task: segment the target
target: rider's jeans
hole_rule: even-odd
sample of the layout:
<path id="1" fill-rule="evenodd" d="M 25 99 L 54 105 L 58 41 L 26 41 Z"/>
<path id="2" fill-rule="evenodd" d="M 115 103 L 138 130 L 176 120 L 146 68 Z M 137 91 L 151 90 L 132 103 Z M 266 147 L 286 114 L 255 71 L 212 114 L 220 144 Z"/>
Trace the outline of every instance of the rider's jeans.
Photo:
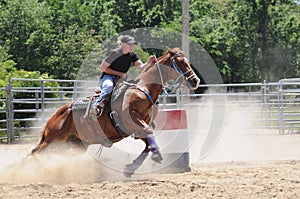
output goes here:
<path id="1" fill-rule="evenodd" d="M 100 83 L 101 92 L 98 99 L 96 101 L 94 105 L 96 106 L 102 101 L 104 97 L 112 92 L 114 87 L 114 84 L 116 76 L 112 75 L 104 74 L 102 78 L 101 77 L 100 81 L 99 85 Z"/>

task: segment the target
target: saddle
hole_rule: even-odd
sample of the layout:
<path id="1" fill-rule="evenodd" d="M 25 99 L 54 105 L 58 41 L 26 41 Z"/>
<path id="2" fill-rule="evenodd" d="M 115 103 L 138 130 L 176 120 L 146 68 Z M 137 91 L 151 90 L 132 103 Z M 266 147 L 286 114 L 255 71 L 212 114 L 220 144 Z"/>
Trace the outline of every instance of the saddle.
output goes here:
<path id="1" fill-rule="evenodd" d="M 112 93 L 108 96 L 108 99 L 104 107 L 104 109 L 108 109 L 109 116 L 111 120 L 111 121 L 118 133 L 121 137 L 126 137 L 130 135 L 130 133 L 126 131 L 124 126 L 119 116 L 119 111 L 122 111 L 116 109 L 116 106 L 112 106 L 112 104 L 121 103 L 123 102 L 124 95 L 126 90 L 131 87 L 135 87 L 135 84 L 123 81 L 124 82 L 118 82 L 115 87 Z M 92 96 L 87 97 L 83 98 L 80 98 L 73 102 L 71 106 L 72 110 L 76 114 L 80 117 L 82 117 L 81 123 L 83 123 L 82 120 L 86 120 L 84 122 L 89 125 L 93 127 L 94 125 L 95 127 L 97 122 L 98 124 L 98 119 L 94 120 L 92 115 L 90 113 L 91 104 L 97 99 L 101 91 L 99 90 L 94 90 L 95 94 Z M 95 132 L 97 131 L 96 128 L 92 128 L 91 130 Z M 105 145 L 110 145 L 106 143 Z M 84 116 L 83 114 L 84 111 Z"/>

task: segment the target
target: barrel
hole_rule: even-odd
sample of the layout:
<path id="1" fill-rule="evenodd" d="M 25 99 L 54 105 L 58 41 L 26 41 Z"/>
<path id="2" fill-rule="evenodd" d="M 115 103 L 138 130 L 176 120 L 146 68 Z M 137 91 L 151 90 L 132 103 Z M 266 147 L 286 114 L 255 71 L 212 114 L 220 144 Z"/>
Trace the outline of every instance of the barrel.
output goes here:
<path id="1" fill-rule="evenodd" d="M 161 152 L 163 157 L 162 165 L 160 165 L 159 173 L 174 173 L 185 172 L 190 171 L 189 162 L 189 146 L 188 127 L 186 109 L 168 109 L 166 110 L 160 110 L 157 117 L 155 121 L 155 136 Z"/>
<path id="2" fill-rule="evenodd" d="M 165 109 L 160 111 L 159 109 L 157 117 L 154 122 L 154 134 L 163 159 L 160 163 L 154 162 L 151 158 L 152 153 L 151 152 L 146 156 L 144 161 L 135 172 L 136 174 L 153 173 L 178 173 L 190 171 L 189 162 L 189 149 L 188 126 L 186 110 L 184 109 Z M 108 148 L 105 147 L 99 151 L 99 146 L 93 145 L 88 148 L 89 153 L 95 157 L 104 165 L 116 171 L 123 171 L 125 165 L 132 163 L 140 154 L 143 150 L 145 146 L 144 142 L 138 139 L 134 139 L 133 137 L 128 137 L 119 142 L 115 143 L 112 147 Z"/>

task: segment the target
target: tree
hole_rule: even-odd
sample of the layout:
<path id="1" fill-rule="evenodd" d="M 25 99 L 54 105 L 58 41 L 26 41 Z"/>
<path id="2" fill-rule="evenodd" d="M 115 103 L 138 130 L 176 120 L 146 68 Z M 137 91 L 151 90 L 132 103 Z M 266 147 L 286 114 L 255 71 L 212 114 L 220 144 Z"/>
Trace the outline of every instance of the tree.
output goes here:
<path id="1" fill-rule="evenodd" d="M 134 0 L 91 0 L 87 1 L 79 0 L 12 0 L 8 1 L 0 1 L 0 61 L 13 60 L 16 64 L 15 68 L 52 74 L 55 78 L 66 79 L 73 79 L 84 63 L 90 66 L 88 71 L 82 71 L 82 78 L 98 72 L 99 61 L 105 54 L 105 49 L 98 45 L 109 39 L 117 37 L 120 32 L 143 27 L 159 27 L 165 30 L 156 33 L 158 38 L 163 39 L 162 44 L 168 44 L 177 37 L 171 34 L 175 31 L 182 32 L 181 15 L 181 1 L 177 0 Z M 293 0 L 189 0 L 190 20 L 189 34 L 192 40 L 202 45 L 214 60 L 225 82 L 255 82 L 265 80 L 276 81 L 282 78 L 299 76 L 300 70 L 299 40 L 300 24 L 299 13 L 300 5 Z M 157 49 L 144 49 L 149 53 L 159 55 L 163 52 Z M 148 42 L 145 34 L 145 39 L 141 38 L 141 42 Z M 89 63 L 85 61 L 90 58 Z"/>
<path id="2" fill-rule="evenodd" d="M 254 69 L 258 68 L 258 73 L 252 72 L 254 74 L 259 74 L 260 80 L 277 81 L 281 78 L 286 77 L 294 77 L 298 58 L 299 61 L 299 54 L 296 50 L 299 45 L 299 37 L 295 36 L 296 32 L 299 32 L 299 14 L 297 14 L 297 9 L 299 12 L 299 6 L 294 1 L 290 0 L 273 1 L 267 0 L 249 0 L 245 1 L 233 1 L 233 22 L 231 26 L 237 38 L 237 49 L 242 49 L 244 57 L 241 64 L 246 65 L 246 69 Z M 285 60 L 284 67 L 281 60 Z M 291 47 L 292 51 L 287 48 Z M 282 27 L 290 27 L 286 29 Z M 285 38 L 281 36 L 285 34 Z M 287 70 L 286 66 L 289 66 Z"/>
<path id="3" fill-rule="evenodd" d="M 88 54 L 95 48 L 98 43 L 97 37 L 90 37 L 93 35 L 93 31 L 88 31 L 84 32 L 82 31 L 78 31 L 78 26 L 69 26 L 65 32 L 64 36 L 59 42 L 59 49 L 52 54 L 48 59 L 47 65 L 48 65 L 50 70 L 55 77 L 61 79 L 75 79 L 77 75 L 79 69 L 83 61 Z"/>
<path id="4" fill-rule="evenodd" d="M 270 80 L 286 78 L 293 77 L 299 77 L 300 73 L 299 67 L 300 59 L 300 54 L 298 49 L 300 49 L 300 38 L 299 34 L 300 30 L 300 5 L 295 5 L 294 1 L 283 1 L 286 2 L 277 5 L 271 8 L 269 12 L 270 17 L 269 30 L 270 28 L 269 39 L 269 66 L 270 64 L 268 76 Z"/>
<path id="5" fill-rule="evenodd" d="M 228 17 L 228 1 L 223 1 L 201 0 L 191 0 L 190 3 L 190 14 L 191 18 L 190 25 L 190 35 L 194 41 L 198 42 L 209 54 L 212 58 L 219 69 L 222 76 L 225 82 L 228 82 L 228 78 L 230 74 L 230 67 L 228 61 L 229 56 L 231 52 L 232 43 L 234 39 L 228 29 L 227 23 Z"/>
<path id="6" fill-rule="evenodd" d="M 40 62 L 39 58 L 44 56 L 43 54 L 38 54 L 47 50 L 42 48 L 43 44 L 44 44 L 40 38 L 39 49 L 35 49 L 28 45 L 27 41 L 31 36 L 33 34 L 40 34 L 41 38 L 42 38 L 49 33 L 41 30 L 48 30 L 47 22 L 45 19 L 48 15 L 48 9 L 41 3 L 37 0 L 28 0 L 20 1 L 16 0 L 6 1 L 6 5 L 2 6 L 2 11 L 0 14 L 0 31 L 1 33 L 0 46 L 8 46 L 8 54 L 12 55 L 12 59 L 17 63 L 17 67 L 21 69 L 27 69 L 29 70 L 36 69 L 35 65 Z"/>
<path id="7" fill-rule="evenodd" d="M 159 26 L 163 22 L 169 22 L 178 19 L 178 16 L 181 16 L 181 0 L 120 0 L 113 5 L 114 11 L 113 13 L 121 18 L 122 22 L 122 28 L 117 30 L 121 32 L 132 29 L 144 27 L 152 27 Z"/>

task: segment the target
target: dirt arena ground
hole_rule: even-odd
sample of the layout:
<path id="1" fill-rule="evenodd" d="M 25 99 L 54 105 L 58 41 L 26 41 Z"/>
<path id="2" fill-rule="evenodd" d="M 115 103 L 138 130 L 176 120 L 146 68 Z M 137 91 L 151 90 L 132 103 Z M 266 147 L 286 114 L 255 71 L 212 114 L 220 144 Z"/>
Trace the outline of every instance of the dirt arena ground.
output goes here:
<path id="1" fill-rule="evenodd" d="M 66 158 L 57 156 L 40 157 L 39 160 L 35 160 L 21 159 L 34 145 L 0 145 L 0 154 L 1 158 L 0 163 L 0 193 L 0 198 L 101 198 L 300 198 L 300 158 L 298 158 L 300 146 L 300 135 L 285 135 L 285 137 L 273 134 L 267 137 L 279 138 L 283 138 L 284 142 L 278 145 L 278 140 L 272 139 L 278 147 L 265 149 L 262 153 L 271 155 L 271 160 L 261 160 L 266 159 L 261 156 L 257 160 L 226 161 L 226 158 L 218 162 L 216 157 L 219 149 L 217 148 L 210 161 L 200 161 L 191 165 L 191 172 L 172 174 L 141 174 L 135 175 L 131 178 L 126 178 L 119 172 L 113 172 L 98 163 L 85 155 Z M 240 159 L 235 154 L 231 153 L 231 159 Z M 227 160 L 229 160 L 230 151 L 227 151 Z M 247 157 L 247 151 L 243 154 Z M 280 155 L 285 154 L 285 158 Z M 237 150 L 233 148 L 232 152 Z M 276 154 L 278 158 L 275 161 Z M 291 146 L 296 144 L 299 146 Z"/>
<path id="2" fill-rule="evenodd" d="M 246 128 L 245 122 L 233 120 L 230 115 L 226 115 L 226 120 L 222 130 L 223 132 L 216 146 L 208 156 L 202 159 L 199 158 L 199 150 L 201 137 L 194 140 L 190 153 L 191 159 L 191 172 L 168 174 L 160 174 L 150 173 L 136 174 L 129 178 L 124 177 L 122 172 L 114 171 L 100 164 L 88 155 L 75 155 L 70 157 L 58 156 L 52 154 L 30 159 L 22 158 L 33 148 L 34 144 L 0 144 L 0 198 L 10 199 L 55 198 L 84 198 L 88 199 L 93 198 L 191 198 L 293 198 L 300 198 L 300 134 L 286 135 L 279 135 L 277 130 L 273 130 Z M 199 119 L 197 128 L 202 128 L 201 122 L 208 123 Z"/>

